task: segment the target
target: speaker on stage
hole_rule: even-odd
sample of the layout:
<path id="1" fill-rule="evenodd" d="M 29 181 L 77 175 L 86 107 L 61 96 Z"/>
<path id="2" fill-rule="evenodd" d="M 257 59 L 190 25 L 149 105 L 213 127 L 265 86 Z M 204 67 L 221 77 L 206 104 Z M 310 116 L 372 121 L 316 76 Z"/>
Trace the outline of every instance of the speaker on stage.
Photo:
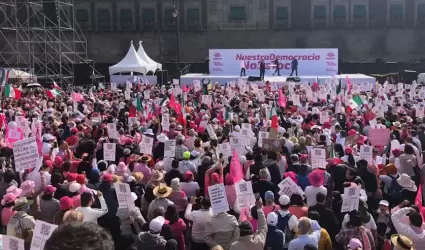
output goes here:
<path id="1" fill-rule="evenodd" d="M 54 26 L 58 24 L 58 19 L 57 15 L 56 6 L 54 2 L 47 0 L 43 0 L 43 11 L 48 20 L 46 20 L 46 26 Z"/>
<path id="2" fill-rule="evenodd" d="M 93 73 L 93 71 L 92 67 L 94 67 L 93 64 L 93 62 L 89 63 L 77 63 L 73 65 L 74 67 L 74 85 L 79 86 L 83 86 L 92 85 L 93 82 L 92 81 L 91 77 Z"/>
<path id="3" fill-rule="evenodd" d="M 296 76 L 297 77 L 290 76 L 286 78 L 286 81 L 289 82 L 300 82 L 301 81 L 300 77 Z"/>
<path id="4" fill-rule="evenodd" d="M 248 81 L 261 81 L 261 77 L 253 76 L 248 76 Z"/>
<path id="5" fill-rule="evenodd" d="M 157 84 L 164 84 L 168 82 L 168 70 L 159 70 L 156 72 L 157 78 Z"/>

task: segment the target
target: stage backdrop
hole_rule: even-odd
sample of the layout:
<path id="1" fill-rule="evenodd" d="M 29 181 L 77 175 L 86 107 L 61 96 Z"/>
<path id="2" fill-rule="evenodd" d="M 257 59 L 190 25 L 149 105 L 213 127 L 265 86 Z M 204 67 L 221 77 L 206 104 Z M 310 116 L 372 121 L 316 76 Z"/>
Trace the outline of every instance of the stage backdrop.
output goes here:
<path id="1" fill-rule="evenodd" d="M 241 61 L 245 62 L 247 76 L 259 76 L 259 69 L 260 61 L 264 60 L 266 64 L 266 75 L 272 75 L 275 70 L 273 61 L 277 58 L 279 60 L 280 74 L 287 77 L 291 72 L 291 63 L 295 58 L 298 62 L 298 75 L 334 75 L 338 74 L 338 49 L 332 48 L 323 49 L 322 47 L 317 49 L 209 49 L 210 69 L 210 75 L 240 75 Z"/>

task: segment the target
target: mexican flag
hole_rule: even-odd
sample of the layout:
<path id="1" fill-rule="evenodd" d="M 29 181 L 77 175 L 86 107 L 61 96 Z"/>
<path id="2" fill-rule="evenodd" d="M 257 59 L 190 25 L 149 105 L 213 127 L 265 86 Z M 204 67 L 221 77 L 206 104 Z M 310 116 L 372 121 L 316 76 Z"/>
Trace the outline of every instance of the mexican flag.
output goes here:
<path id="1" fill-rule="evenodd" d="M 168 97 L 169 96 L 163 96 L 165 97 L 161 100 L 160 105 L 161 106 L 162 106 L 166 107 L 170 101 Z"/>
<path id="2" fill-rule="evenodd" d="M 1 69 L 0 83 L 3 87 L 8 81 L 9 75 L 9 70 L 5 69 Z"/>
<path id="3" fill-rule="evenodd" d="M 271 127 L 277 129 L 278 127 L 278 119 L 276 111 L 276 107 L 274 105 L 271 110 L 270 116 L 271 118 Z"/>
<path id="4" fill-rule="evenodd" d="M 349 106 L 347 107 L 347 111 L 350 112 L 353 110 L 354 110 L 359 106 L 363 105 L 363 103 L 362 99 L 358 96 L 354 96 L 349 102 Z"/>
<path id="5" fill-rule="evenodd" d="M 60 90 L 61 89 L 59 85 L 58 87 L 58 85 L 54 80 L 53 83 L 53 88 L 56 89 Z"/>
<path id="6" fill-rule="evenodd" d="M 57 98 L 55 97 L 60 96 L 60 94 L 58 90 L 57 89 L 53 89 L 51 90 L 47 90 L 46 93 L 49 98 Z"/>
<path id="7" fill-rule="evenodd" d="M 14 99 L 19 100 L 21 97 L 21 91 L 19 89 L 15 88 L 8 84 L 5 85 L 5 90 L 4 90 L 6 98 L 7 97 L 14 98 Z"/>
<path id="8" fill-rule="evenodd" d="M 142 102 L 141 101 L 139 95 L 137 94 L 133 101 L 133 106 L 135 106 L 137 111 L 141 111 L 143 108 Z"/>

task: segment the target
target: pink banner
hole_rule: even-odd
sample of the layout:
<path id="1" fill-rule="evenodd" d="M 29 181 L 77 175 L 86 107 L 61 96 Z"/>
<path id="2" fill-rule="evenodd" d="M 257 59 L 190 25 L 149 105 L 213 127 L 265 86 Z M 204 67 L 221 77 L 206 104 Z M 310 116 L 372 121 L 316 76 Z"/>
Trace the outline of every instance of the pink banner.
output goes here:
<path id="1" fill-rule="evenodd" d="M 387 146 L 390 140 L 390 130 L 385 128 L 386 129 L 370 129 L 369 132 L 369 138 L 368 138 L 372 146 Z"/>

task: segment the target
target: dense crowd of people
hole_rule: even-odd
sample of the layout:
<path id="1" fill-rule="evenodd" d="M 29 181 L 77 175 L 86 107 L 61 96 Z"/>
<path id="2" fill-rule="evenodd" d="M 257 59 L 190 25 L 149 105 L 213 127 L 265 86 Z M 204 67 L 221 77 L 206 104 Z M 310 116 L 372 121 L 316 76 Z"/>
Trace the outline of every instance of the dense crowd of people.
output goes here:
<path id="1" fill-rule="evenodd" d="M 313 250 L 349 249 L 354 250 L 395 250 L 425 249 L 425 211 L 422 206 L 423 154 L 425 147 L 425 133 L 422 86 L 386 82 L 367 86 L 352 83 L 347 79 L 346 87 L 341 91 L 341 82 L 331 80 L 324 84 L 288 84 L 281 86 L 266 82 L 264 86 L 243 82 L 229 83 L 225 86 L 197 82 L 192 86 L 148 86 L 141 83 L 128 83 L 116 89 L 108 87 L 85 92 L 56 90 L 60 95 L 51 96 L 40 90 L 23 91 L 21 98 L 3 98 L 1 103 L 0 126 L 3 130 L 0 146 L 1 180 L 0 185 L 2 234 L 24 239 L 26 249 L 30 249 L 37 219 L 58 226 L 44 245 L 45 250 L 96 249 L 245 250 Z M 34 168 L 17 171 L 14 159 L 14 142 L 7 132 L 17 129 L 27 137 L 37 137 L 40 160 Z M 217 200 L 210 199 L 210 187 L 224 185 L 225 197 L 228 207 L 227 211 L 216 211 Z M 254 198 L 243 203 L 236 189 L 242 181 L 251 185 Z M 374 128 L 390 131 L 385 145 L 374 145 Z M 125 208 L 116 184 L 128 184 L 131 194 Z M 312 155 L 312 149 L 325 149 L 325 160 L 318 163 Z M 292 184 L 290 192 L 283 191 L 281 185 L 286 178 Z M 363 146 L 372 146 L 371 158 L 364 158 Z M 175 140 L 175 148 L 170 156 L 170 140 Z M 115 150 L 105 148 L 106 143 L 115 143 Z M 266 146 L 268 138 L 281 143 Z M 41 131 L 34 128 L 36 123 L 41 125 Z M 349 190 L 357 190 L 358 194 L 349 194 Z"/>

